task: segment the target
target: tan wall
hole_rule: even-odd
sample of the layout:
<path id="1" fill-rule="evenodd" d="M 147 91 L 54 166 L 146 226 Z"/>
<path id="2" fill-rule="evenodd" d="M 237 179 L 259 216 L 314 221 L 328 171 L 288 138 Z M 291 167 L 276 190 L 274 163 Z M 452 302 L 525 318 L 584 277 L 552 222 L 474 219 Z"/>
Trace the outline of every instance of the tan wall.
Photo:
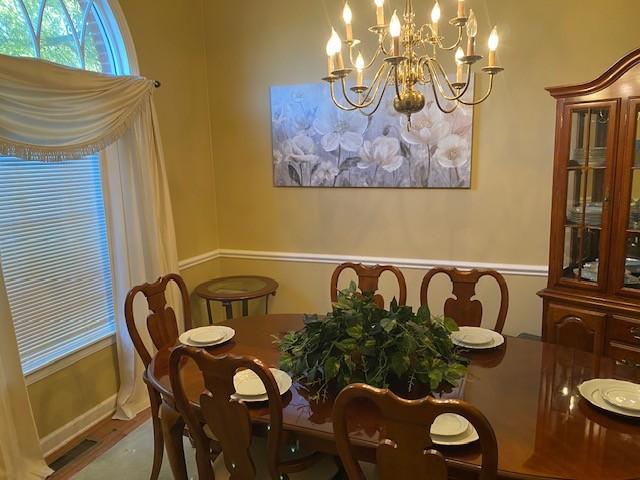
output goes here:
<path id="1" fill-rule="evenodd" d="M 162 87 L 154 93 L 158 112 L 174 214 L 179 258 L 184 259 L 217 248 L 218 244 L 215 195 L 207 96 L 207 67 L 204 54 L 203 0 L 182 1 L 160 0 L 120 0 L 136 47 L 141 75 L 161 81 Z M 30 386 L 29 392 L 39 433 L 43 437 L 59 428 L 116 393 L 118 385 L 114 346 L 94 354 Z M 190 290 L 199 282 L 218 273 L 217 262 L 207 262 L 184 273 Z M 196 322 L 200 319 L 200 304 L 194 302 Z"/>
<path id="2" fill-rule="evenodd" d="M 41 438 L 49 434 L 73 420 L 79 415 L 89 410 L 115 394 L 118 386 L 117 361 L 115 344 L 89 356 L 66 368 L 30 385 L 28 391 L 38 431 Z"/>
<path id="3" fill-rule="evenodd" d="M 282 84 L 314 82 L 325 74 L 326 58 L 323 53 L 332 21 L 338 29 L 342 0 L 307 1 L 293 0 L 246 0 L 239 15 L 237 2 L 206 2 L 209 72 L 224 70 L 230 73 L 209 76 L 221 248 L 343 254 L 541 265 L 547 264 L 554 133 L 554 102 L 543 87 L 592 79 L 628 51 L 639 46 L 635 18 L 637 0 L 619 0 L 608 2 L 575 0 L 557 1 L 470 0 L 479 19 L 480 45 L 484 47 L 491 25 L 498 24 L 502 35 L 498 59 L 508 69 L 497 78 L 495 94 L 475 111 L 472 189 L 468 190 L 416 190 L 280 188 L 272 187 L 269 86 Z M 329 268 L 312 264 L 270 263 L 223 260 L 223 274 L 245 271 L 271 272 L 281 281 L 283 295 L 276 300 L 279 310 L 325 310 Z M 508 330 L 515 332 L 540 330 L 540 302 L 534 292 L 544 285 L 544 279 L 507 278 L 512 295 Z M 357 36 L 364 37 L 365 23 L 374 19 L 371 0 L 352 0 Z M 303 293 L 304 285 L 310 280 L 323 293 Z M 456 2 L 440 2 L 445 16 L 450 16 Z M 419 13 L 425 20 L 429 11 L 420 1 Z M 417 278 L 409 284 L 414 291 L 418 288 Z"/>

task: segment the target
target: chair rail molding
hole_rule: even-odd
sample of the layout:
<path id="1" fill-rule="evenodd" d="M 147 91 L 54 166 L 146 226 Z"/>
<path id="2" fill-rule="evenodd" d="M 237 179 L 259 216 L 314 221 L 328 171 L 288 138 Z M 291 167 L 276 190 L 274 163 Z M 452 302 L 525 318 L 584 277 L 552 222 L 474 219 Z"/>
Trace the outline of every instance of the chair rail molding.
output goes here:
<path id="1" fill-rule="evenodd" d="M 217 249 L 203 254 L 179 261 L 179 270 L 185 270 L 200 264 L 220 258 L 275 261 L 302 263 L 337 264 L 345 262 L 352 262 L 368 264 L 390 264 L 400 268 L 426 270 L 436 267 L 457 267 L 463 269 L 479 268 L 496 270 L 504 275 L 530 276 L 537 277 L 546 277 L 548 272 L 547 265 L 512 264 L 446 260 L 413 258 L 362 256 L 357 255 L 270 251 L 227 249 Z"/>

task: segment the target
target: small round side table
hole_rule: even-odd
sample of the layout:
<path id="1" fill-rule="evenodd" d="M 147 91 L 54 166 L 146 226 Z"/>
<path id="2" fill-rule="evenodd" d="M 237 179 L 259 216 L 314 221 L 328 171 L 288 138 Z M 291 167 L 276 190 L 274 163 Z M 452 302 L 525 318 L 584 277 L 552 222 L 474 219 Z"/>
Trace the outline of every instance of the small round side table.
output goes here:
<path id="1" fill-rule="evenodd" d="M 225 308 L 227 320 L 233 319 L 232 302 L 242 301 L 242 316 L 248 316 L 248 301 L 254 299 L 265 297 L 265 314 L 268 313 L 268 300 L 271 295 L 275 296 L 276 291 L 279 286 L 277 282 L 271 278 L 260 276 L 235 276 L 216 278 L 201 284 L 195 289 L 195 293 L 206 301 L 209 324 L 213 324 L 213 320 L 210 303 L 212 301 L 221 302 Z"/>

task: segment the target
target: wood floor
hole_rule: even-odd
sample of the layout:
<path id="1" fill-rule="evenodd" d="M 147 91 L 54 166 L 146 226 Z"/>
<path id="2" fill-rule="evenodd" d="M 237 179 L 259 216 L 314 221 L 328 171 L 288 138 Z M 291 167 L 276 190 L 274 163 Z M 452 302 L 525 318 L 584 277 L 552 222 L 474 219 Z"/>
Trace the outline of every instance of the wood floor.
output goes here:
<path id="1" fill-rule="evenodd" d="M 107 419 L 99 423 L 57 451 L 48 456 L 46 460 L 49 465 L 54 465 L 56 461 L 61 462 L 65 456 L 73 455 L 79 448 L 83 448 L 83 442 L 88 439 L 92 445 L 83 452 L 73 458 L 48 478 L 52 480 L 65 480 L 69 479 L 101 455 L 150 418 L 150 410 L 148 409 L 139 414 L 133 419 L 129 421 L 123 421 Z"/>

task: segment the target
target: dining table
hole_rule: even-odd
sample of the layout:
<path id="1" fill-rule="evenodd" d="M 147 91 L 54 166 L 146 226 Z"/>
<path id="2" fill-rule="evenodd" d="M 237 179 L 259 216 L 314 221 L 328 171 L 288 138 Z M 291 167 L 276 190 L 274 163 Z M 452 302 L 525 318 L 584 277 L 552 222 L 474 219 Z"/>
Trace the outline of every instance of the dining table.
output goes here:
<path id="1" fill-rule="evenodd" d="M 458 398 L 470 403 L 482 411 L 495 431 L 498 449 L 498 479 L 632 480 L 640 478 L 640 420 L 614 414 L 597 408 L 581 397 L 577 387 L 584 381 L 595 378 L 637 379 L 638 371 L 632 367 L 617 364 L 612 359 L 558 345 L 514 337 L 505 336 L 505 343 L 493 349 L 463 352 L 469 360 L 468 372 L 457 387 L 445 393 L 434 392 L 435 397 Z M 307 449 L 337 456 L 332 420 L 332 413 L 336 392 L 332 392 L 318 400 L 301 382 L 295 381 L 290 390 L 283 395 L 283 428 Z M 207 348 L 213 355 L 230 354 L 256 356 L 270 366 L 278 367 L 279 351 L 275 339 L 287 332 L 303 329 L 304 314 L 272 314 L 237 318 L 220 324 L 234 328 L 236 336 L 223 344 Z M 175 479 L 187 479 L 182 440 L 185 425 L 175 407 L 168 372 L 168 361 L 172 348 L 157 351 L 147 370 L 148 381 L 161 392 L 163 399 L 161 411 L 166 450 Z M 381 425 L 380 412 L 364 405 L 353 412 L 351 439 L 355 454 L 363 461 L 375 461 L 375 450 L 380 439 Z M 482 460 L 479 442 L 465 445 L 438 447 L 446 458 L 452 478 L 460 479 L 475 478 Z M 185 362 L 181 367 L 181 376 L 187 395 L 197 409 L 204 384 L 202 376 L 193 362 Z M 249 404 L 251 421 L 257 426 L 269 423 L 268 410 L 264 404 Z"/>

